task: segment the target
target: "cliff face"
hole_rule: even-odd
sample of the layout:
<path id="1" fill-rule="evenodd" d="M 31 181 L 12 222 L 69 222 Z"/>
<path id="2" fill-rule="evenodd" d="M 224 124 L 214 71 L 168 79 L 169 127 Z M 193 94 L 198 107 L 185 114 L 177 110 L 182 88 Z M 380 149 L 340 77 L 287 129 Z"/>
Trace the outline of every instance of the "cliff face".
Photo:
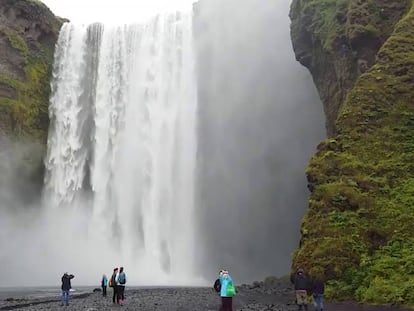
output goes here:
<path id="1" fill-rule="evenodd" d="M 344 100 L 348 91 L 352 88 L 357 78 L 374 64 L 377 51 L 389 36 L 396 24 L 407 9 L 410 0 L 293 0 L 290 15 L 292 22 L 291 28 L 292 40 L 297 60 L 309 69 L 314 79 L 324 105 L 328 135 L 332 136 L 335 132 L 335 123 L 340 107 Z"/>
<path id="2" fill-rule="evenodd" d="M 48 104 L 50 92 L 50 82 L 53 60 L 54 48 L 62 22 L 42 3 L 36 0 L 0 0 L 0 134 L 10 136 L 26 136 L 39 138 L 43 140 L 46 136 L 48 125 Z"/>
<path id="3" fill-rule="evenodd" d="M 374 1 L 348 0 L 295 0 L 291 6 L 292 34 L 297 59 L 311 71 L 325 106 L 328 130 L 331 138 L 319 145 L 317 154 L 312 158 L 307 171 L 310 194 L 308 211 L 302 223 L 302 237 L 300 247 L 294 255 L 293 268 L 304 267 L 313 276 L 319 276 L 328 281 L 328 296 L 339 299 L 350 298 L 365 302 L 414 304 L 414 295 L 412 289 L 414 285 L 414 258 L 412 251 L 414 244 L 413 208 L 414 186 L 414 7 L 412 1 L 395 0 Z"/>
<path id="4" fill-rule="evenodd" d="M 54 49 L 62 22 L 42 2 L 35 0 L 0 0 L 0 166 L 0 199 L 2 206 L 16 207 L 28 202 L 33 203 L 33 199 L 40 195 L 43 177 L 43 162 L 48 125 L 49 125 L 48 108 Z"/>

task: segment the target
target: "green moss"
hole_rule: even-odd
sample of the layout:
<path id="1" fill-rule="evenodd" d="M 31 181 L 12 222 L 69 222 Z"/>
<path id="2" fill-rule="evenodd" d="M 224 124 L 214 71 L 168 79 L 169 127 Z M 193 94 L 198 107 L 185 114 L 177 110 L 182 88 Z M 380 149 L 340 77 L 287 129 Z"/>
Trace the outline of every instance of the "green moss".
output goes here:
<path id="1" fill-rule="evenodd" d="M 334 0 L 309 0 L 307 1 L 300 1 L 300 10 L 299 15 L 306 17 L 311 19 L 309 23 L 311 28 L 312 34 L 319 39 L 325 49 L 330 49 L 336 38 L 340 37 L 345 31 L 345 29 L 342 20 L 346 18 L 347 10 L 349 1 L 345 0 L 340 1 Z M 292 22 L 298 22 L 302 19 L 298 19 Z"/>
<path id="2" fill-rule="evenodd" d="M 367 272 L 365 279 L 361 279 L 363 285 L 358 287 L 356 293 L 360 301 L 368 303 L 380 303 L 385 304 L 391 301 L 399 303 L 413 306 L 414 296 L 414 278 L 412 277 L 414 273 L 414 255 L 413 253 L 414 241 L 413 237 L 402 240 L 395 239 L 391 241 L 372 257 L 366 257 L 361 260 L 360 269 Z"/>
<path id="3" fill-rule="evenodd" d="M 4 29 L 3 31 L 7 37 L 10 43 L 13 48 L 19 51 L 26 57 L 27 57 L 29 53 L 29 49 L 25 41 L 18 33 L 18 32 L 8 28 L 9 29 Z"/>
<path id="4" fill-rule="evenodd" d="M 18 124 L 22 125 L 24 129 L 31 129 L 33 130 L 32 134 L 38 134 L 36 130 L 40 130 L 38 122 L 40 114 L 47 114 L 48 105 L 50 90 L 49 82 L 50 80 L 50 65 L 47 64 L 38 59 L 32 59 L 25 68 L 26 78 L 26 82 L 23 89 L 20 90 L 18 101 L 13 107 L 13 116 Z"/>
<path id="5" fill-rule="evenodd" d="M 20 81 L 14 78 L 10 75 L 9 74 L 0 72 L 0 82 L 1 82 L 9 86 L 15 90 L 16 90 L 20 89 L 24 87 L 24 84 Z"/>
<path id="6" fill-rule="evenodd" d="M 11 77 L 6 74 L 0 74 L 0 81 L 14 89 L 17 93 L 16 98 L 9 99 L 7 98 L 0 99 L 0 106 L 7 108 L 13 121 L 15 131 L 19 134 L 28 134 L 40 138 L 44 141 L 46 133 L 39 123 L 40 115 L 47 115 L 49 97 L 50 93 L 50 86 L 49 84 L 51 72 L 51 65 L 40 59 L 34 58 L 29 60 L 24 70 L 26 78 L 24 82 L 18 80 Z"/>
<path id="7" fill-rule="evenodd" d="M 8 40 L 12 48 L 16 50 L 16 54 L 21 55 L 23 59 L 22 68 L 16 69 L 6 67 L 0 70 L 0 83 L 13 90 L 11 98 L 0 98 L 0 105 L 3 111 L 9 114 L 11 122 L 4 127 L 9 135 L 25 136 L 39 138 L 44 142 L 46 137 L 48 125 L 48 104 L 50 92 L 50 81 L 54 55 L 54 43 L 57 39 L 62 20 L 54 16 L 52 12 L 39 0 L 17 0 L 6 3 L 12 5 L 15 10 L 32 25 L 41 23 L 41 31 L 43 32 L 38 41 L 34 41 L 22 27 L 19 23 L 11 23 L 6 19 L 0 29 L 3 38 Z"/>
<path id="8" fill-rule="evenodd" d="M 323 277 L 328 281 L 327 296 L 332 299 L 354 299 L 364 302 L 386 304 L 395 302 L 414 307 L 414 225 L 414 107 L 411 102 L 414 97 L 413 79 L 414 73 L 414 4 L 410 11 L 396 26 L 394 32 L 379 51 L 375 65 L 359 78 L 343 104 L 337 120 L 337 134 L 333 138 L 321 143 L 307 170 L 308 179 L 312 189 L 308 212 L 303 221 L 301 248 L 295 253 L 293 268 L 303 267 L 312 273 L 323 266 Z M 366 11 L 371 12 L 370 2 L 359 1 Z M 366 20 L 372 21 L 383 17 L 379 14 Z M 366 22 L 366 26 L 375 24 Z M 348 30 L 357 31 L 355 27 Z"/>
<path id="9" fill-rule="evenodd" d="M 307 31 L 311 32 L 315 39 L 319 40 L 325 51 L 332 51 L 344 44 L 353 46 L 355 42 L 358 46 L 360 40 L 365 40 L 368 38 L 380 41 L 385 40 L 393 29 L 393 25 L 398 19 L 406 7 L 409 0 L 390 0 L 385 4 L 380 4 L 375 0 L 367 0 L 363 1 L 357 0 L 298 0 L 296 16 L 300 16 L 303 18 L 294 18 L 292 23 L 304 23 L 303 19 L 310 20 L 306 22 L 308 27 Z M 395 12 L 391 15 L 389 12 Z"/>

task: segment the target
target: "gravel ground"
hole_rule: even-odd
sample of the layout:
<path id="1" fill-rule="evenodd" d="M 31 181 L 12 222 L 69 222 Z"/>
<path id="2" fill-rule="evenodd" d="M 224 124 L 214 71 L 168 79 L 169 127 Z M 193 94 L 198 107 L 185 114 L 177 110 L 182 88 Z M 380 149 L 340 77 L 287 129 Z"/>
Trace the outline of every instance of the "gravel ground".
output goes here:
<path id="1" fill-rule="evenodd" d="M 164 311 L 218 311 L 220 302 L 218 295 L 211 288 L 167 288 L 133 289 L 127 288 L 125 294 L 125 302 L 124 306 L 112 305 L 112 288 L 108 292 L 108 297 L 104 297 L 98 292 L 87 294 L 75 295 L 71 296 L 70 306 L 61 308 L 59 298 L 17 299 L 10 298 L 0 301 L 0 310 L 23 310 L 27 311 L 50 310 L 96 311 L 105 310 L 138 310 L 151 311 L 155 310 Z M 239 286 L 237 295 L 234 299 L 234 310 L 242 311 L 296 311 L 297 307 L 293 301 L 293 292 L 291 287 L 284 282 L 274 284 L 270 287 L 260 283 Z M 327 304 L 324 310 L 333 311 L 401 311 L 405 310 L 394 306 L 362 306 L 351 302 L 343 303 Z M 309 306 L 309 311 L 313 311 L 313 307 Z"/>

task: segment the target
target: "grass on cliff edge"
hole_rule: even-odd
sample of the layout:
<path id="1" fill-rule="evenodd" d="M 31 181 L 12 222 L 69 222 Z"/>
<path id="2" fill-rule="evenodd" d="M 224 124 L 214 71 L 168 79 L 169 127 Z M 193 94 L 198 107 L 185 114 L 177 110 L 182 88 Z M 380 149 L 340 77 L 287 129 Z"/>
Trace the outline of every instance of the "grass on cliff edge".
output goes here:
<path id="1" fill-rule="evenodd" d="M 307 172 L 312 190 L 308 213 L 303 221 L 301 247 L 294 255 L 294 268 L 303 267 L 313 275 L 321 275 L 328 281 L 327 296 L 332 299 L 355 299 L 362 302 L 384 304 L 395 302 L 414 307 L 414 89 L 414 4 L 410 11 L 396 26 L 394 32 L 378 53 L 376 64 L 366 73 L 361 76 L 345 101 L 337 121 L 338 136 L 321 144 L 317 155 L 312 159 Z"/>
<path id="2" fill-rule="evenodd" d="M 313 34 L 320 42 L 325 51 L 329 52 L 338 48 L 343 44 L 349 45 L 355 48 L 357 45 L 362 44 L 368 40 L 383 42 L 392 31 L 393 26 L 400 16 L 398 13 L 404 11 L 408 4 L 408 0 L 389 0 L 385 1 L 371 0 L 297 0 L 300 4 L 300 15 L 304 18 L 310 18 L 309 29 L 306 29 Z M 397 14 L 391 14 L 397 11 Z"/>

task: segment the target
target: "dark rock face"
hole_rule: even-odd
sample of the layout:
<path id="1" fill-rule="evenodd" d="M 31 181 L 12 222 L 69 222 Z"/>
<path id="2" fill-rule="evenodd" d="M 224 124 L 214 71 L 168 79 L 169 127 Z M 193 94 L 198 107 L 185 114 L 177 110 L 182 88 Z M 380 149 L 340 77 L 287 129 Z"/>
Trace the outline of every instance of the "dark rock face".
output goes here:
<path id="1" fill-rule="evenodd" d="M 375 63 L 375 55 L 394 28 L 395 24 L 407 10 L 410 0 L 392 0 L 370 1 L 353 0 L 343 1 L 327 1 L 293 0 L 290 15 L 292 21 L 291 28 L 292 41 L 297 60 L 310 70 L 324 105 L 328 135 L 333 137 L 336 128 L 335 123 L 341 106 L 348 92 L 353 86 L 357 78 Z"/>
<path id="2" fill-rule="evenodd" d="M 54 48 L 62 22 L 59 18 L 55 17 L 51 11 L 42 3 L 36 0 L 0 0 L 0 134 L 34 137 L 44 140 L 46 136 L 48 125 L 48 117 L 47 110 L 50 91 L 50 80 L 53 61 Z"/>
<path id="3" fill-rule="evenodd" d="M 328 281 L 327 296 L 332 299 L 354 299 L 364 302 L 387 304 L 400 303 L 410 305 L 414 304 L 414 297 L 411 293 L 412 272 L 405 267 L 414 265 L 411 250 L 414 246 L 414 231 L 412 227 L 412 204 L 414 189 L 414 107 L 412 103 L 414 95 L 413 79 L 414 75 L 414 1 L 370 1 L 352 0 L 346 1 L 296 0 L 291 7 L 292 36 L 298 60 L 310 70 L 324 102 L 328 128 L 331 138 L 321 143 L 306 172 L 311 193 L 308 210 L 302 224 L 300 246 L 294 255 L 293 269 L 303 268 L 313 277 L 318 277 Z"/>

